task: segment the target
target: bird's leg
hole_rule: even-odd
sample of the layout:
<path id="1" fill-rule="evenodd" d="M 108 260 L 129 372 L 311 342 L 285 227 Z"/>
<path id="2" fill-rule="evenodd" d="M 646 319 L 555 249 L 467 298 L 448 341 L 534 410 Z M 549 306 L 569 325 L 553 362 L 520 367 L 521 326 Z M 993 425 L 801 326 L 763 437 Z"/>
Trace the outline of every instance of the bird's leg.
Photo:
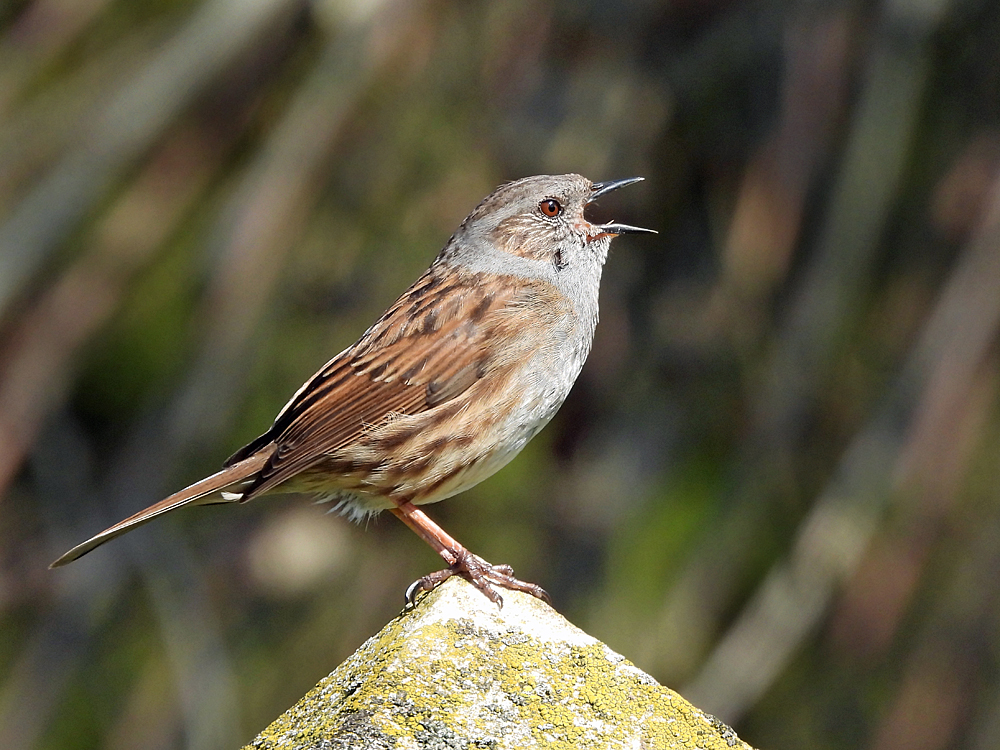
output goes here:
<path id="1" fill-rule="evenodd" d="M 528 593 L 549 603 L 550 597 L 541 587 L 515 578 L 509 565 L 493 565 L 473 554 L 410 502 L 406 500 L 390 510 L 443 558 L 448 567 L 422 577 L 408 587 L 406 593 L 406 601 L 412 605 L 419 591 L 429 591 L 456 574 L 465 578 L 493 602 L 502 606 L 503 599 L 493 586 L 499 586 Z"/>

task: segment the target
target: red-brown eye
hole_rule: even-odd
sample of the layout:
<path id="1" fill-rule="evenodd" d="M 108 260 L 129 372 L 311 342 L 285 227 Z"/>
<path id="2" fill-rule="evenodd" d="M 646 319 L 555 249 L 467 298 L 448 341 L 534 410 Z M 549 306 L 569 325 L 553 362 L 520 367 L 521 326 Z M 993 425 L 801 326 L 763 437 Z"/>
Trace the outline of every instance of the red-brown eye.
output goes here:
<path id="1" fill-rule="evenodd" d="M 547 199 L 540 202 L 539 207 L 542 213 L 547 216 L 553 218 L 559 215 L 562 211 L 562 206 L 556 199 Z"/>

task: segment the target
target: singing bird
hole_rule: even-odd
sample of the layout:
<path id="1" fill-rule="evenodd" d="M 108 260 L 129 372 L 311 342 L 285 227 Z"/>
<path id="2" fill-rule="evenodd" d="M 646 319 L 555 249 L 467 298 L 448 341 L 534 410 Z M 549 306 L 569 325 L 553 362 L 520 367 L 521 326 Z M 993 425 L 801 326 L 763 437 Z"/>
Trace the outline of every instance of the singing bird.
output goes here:
<path id="1" fill-rule="evenodd" d="M 331 359 L 292 396 L 269 430 L 228 458 L 222 470 L 127 518 L 68 551 L 51 565 L 63 566 L 116 537 L 184 505 L 250 500 L 269 493 L 308 493 L 335 503 L 338 510 L 357 520 L 388 509 L 437 551 L 449 567 L 421 578 L 406 591 L 408 600 L 455 574 L 463 575 L 494 602 L 503 602 L 495 586 L 521 590 L 547 599 L 541 587 L 515 579 L 509 565 L 492 565 L 467 550 L 416 507 L 439 501 L 472 487 L 507 464 L 553 416 L 569 393 L 589 353 L 598 319 L 598 295 L 602 269 L 614 236 L 653 231 L 615 222 L 592 224 L 584 217 L 585 206 L 611 191 L 642 180 L 637 178 L 595 183 L 577 174 L 527 177 L 499 187 L 470 213 L 425 273 L 352 345 Z"/>

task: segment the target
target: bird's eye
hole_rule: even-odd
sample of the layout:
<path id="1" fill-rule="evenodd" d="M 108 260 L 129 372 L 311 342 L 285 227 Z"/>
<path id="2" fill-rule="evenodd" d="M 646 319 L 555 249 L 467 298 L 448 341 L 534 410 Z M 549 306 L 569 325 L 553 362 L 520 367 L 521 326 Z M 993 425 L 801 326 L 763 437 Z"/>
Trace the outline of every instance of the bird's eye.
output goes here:
<path id="1" fill-rule="evenodd" d="M 546 199 L 540 202 L 539 208 L 544 215 L 553 218 L 558 216 L 562 211 L 562 206 L 557 200 L 549 198 L 551 199 Z"/>

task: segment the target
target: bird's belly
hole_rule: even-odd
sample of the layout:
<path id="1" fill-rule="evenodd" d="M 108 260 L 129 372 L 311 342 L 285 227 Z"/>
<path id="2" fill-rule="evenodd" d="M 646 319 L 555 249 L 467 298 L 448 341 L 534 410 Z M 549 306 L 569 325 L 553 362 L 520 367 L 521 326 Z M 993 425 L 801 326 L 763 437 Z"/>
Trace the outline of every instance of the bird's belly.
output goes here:
<path id="1" fill-rule="evenodd" d="M 501 469 L 517 456 L 528 442 L 547 424 L 555 410 L 543 420 L 539 420 L 519 426 L 501 436 L 493 443 L 492 448 L 457 471 L 445 482 L 435 489 L 432 493 L 420 494 L 414 498 L 413 502 L 418 505 L 436 502 L 456 495 L 480 483 Z"/>
<path id="2" fill-rule="evenodd" d="M 471 394 L 460 425 L 456 422 L 458 441 L 466 445 L 465 451 L 459 446 L 455 453 L 464 457 L 459 463 L 443 462 L 451 473 L 446 480 L 423 489 L 412 499 L 415 504 L 432 503 L 461 493 L 489 477 L 508 464 L 553 417 L 567 396 L 582 366 L 583 357 L 573 357 L 580 362 L 571 362 L 556 375 L 551 367 L 518 367 L 490 408 L 482 409 L 475 406 L 478 394 Z"/>
<path id="3" fill-rule="evenodd" d="M 552 368 L 518 367 L 501 379 L 479 383 L 456 400 L 421 414 L 400 416 L 371 432 L 364 441 L 347 447 L 297 479 L 294 491 L 307 491 L 338 502 L 340 510 L 358 519 L 408 500 L 419 505 L 440 501 L 473 487 L 509 463 L 552 418 L 565 399 L 582 366 L 585 351 L 554 376 Z"/>

